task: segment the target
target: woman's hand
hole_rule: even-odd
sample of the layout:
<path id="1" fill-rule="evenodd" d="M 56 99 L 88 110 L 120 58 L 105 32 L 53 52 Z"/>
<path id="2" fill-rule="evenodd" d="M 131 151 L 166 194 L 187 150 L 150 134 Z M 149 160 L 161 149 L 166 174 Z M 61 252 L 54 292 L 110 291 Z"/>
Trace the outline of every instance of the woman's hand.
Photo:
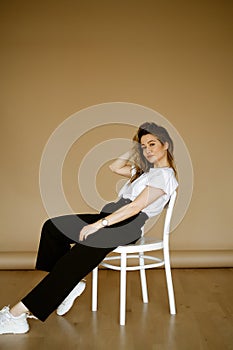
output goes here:
<path id="1" fill-rule="evenodd" d="M 85 240 L 90 235 L 94 233 L 99 230 L 102 226 L 97 222 L 89 225 L 84 226 L 80 232 L 79 239 L 81 241 Z"/>
<path id="2" fill-rule="evenodd" d="M 109 167 L 111 171 L 119 175 L 129 178 L 131 178 L 132 174 L 131 173 L 131 167 L 133 163 L 132 158 L 134 154 L 135 153 L 133 149 L 130 149 L 130 150 L 117 158 Z"/>

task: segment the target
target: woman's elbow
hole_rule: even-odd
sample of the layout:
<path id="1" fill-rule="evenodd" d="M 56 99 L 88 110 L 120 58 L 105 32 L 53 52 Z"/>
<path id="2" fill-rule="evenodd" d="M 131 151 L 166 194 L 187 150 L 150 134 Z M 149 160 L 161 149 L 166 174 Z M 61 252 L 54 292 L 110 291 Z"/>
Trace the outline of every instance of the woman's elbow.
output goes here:
<path id="1" fill-rule="evenodd" d="M 119 169 L 115 167 L 115 166 L 111 164 L 110 166 L 109 164 L 109 169 L 114 173 L 118 174 L 119 173 Z"/>
<path id="2" fill-rule="evenodd" d="M 109 164 L 109 169 L 113 172 L 114 172 L 114 168 L 112 164 L 110 166 Z"/>

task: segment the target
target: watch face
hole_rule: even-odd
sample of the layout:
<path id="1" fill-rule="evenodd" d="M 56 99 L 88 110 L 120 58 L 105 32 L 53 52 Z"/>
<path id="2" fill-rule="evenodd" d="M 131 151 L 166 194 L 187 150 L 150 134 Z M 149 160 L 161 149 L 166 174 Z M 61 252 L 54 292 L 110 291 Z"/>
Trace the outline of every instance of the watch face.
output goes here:
<path id="1" fill-rule="evenodd" d="M 108 225 L 108 221 L 105 219 L 103 219 L 102 222 L 102 224 L 104 227 Z"/>

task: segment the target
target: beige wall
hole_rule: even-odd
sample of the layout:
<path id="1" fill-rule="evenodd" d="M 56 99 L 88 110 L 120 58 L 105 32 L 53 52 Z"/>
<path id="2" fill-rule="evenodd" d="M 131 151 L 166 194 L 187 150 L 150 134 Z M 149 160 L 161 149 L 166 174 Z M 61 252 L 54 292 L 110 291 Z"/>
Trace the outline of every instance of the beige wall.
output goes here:
<path id="1" fill-rule="evenodd" d="M 171 241 L 174 265 L 187 266 L 205 266 L 206 257 L 209 256 L 208 265 L 228 266 L 232 265 L 233 247 L 232 220 L 232 123 L 232 68 L 233 57 L 232 34 L 232 4 L 228 1 L 77 1 L 4 1 L 0 2 L 1 44 L 0 66 L 1 70 L 1 207 L 0 268 L 31 267 L 38 244 L 41 226 L 47 216 L 41 201 L 38 182 L 40 158 L 47 139 L 56 127 L 73 113 L 95 104 L 115 101 L 130 102 L 149 107 L 159 112 L 171 122 L 182 136 L 189 150 L 194 168 L 195 179 L 193 197 L 187 214 L 172 236 Z M 65 171 L 68 198 L 74 185 L 75 177 L 72 170 L 77 170 L 68 159 Z M 70 195 L 73 205 L 80 204 L 80 212 L 88 209 L 77 193 L 77 201 Z M 77 164 L 86 151 L 76 144 L 71 152 L 77 151 Z M 122 128 L 115 131 L 131 137 L 131 130 Z M 116 179 L 112 176 L 110 180 L 110 188 Z M 103 195 L 110 200 L 108 189 Z M 83 139 L 84 147 L 90 141 Z M 195 258 L 188 263 L 191 255 Z M 113 130 L 106 130 L 110 135 Z"/>

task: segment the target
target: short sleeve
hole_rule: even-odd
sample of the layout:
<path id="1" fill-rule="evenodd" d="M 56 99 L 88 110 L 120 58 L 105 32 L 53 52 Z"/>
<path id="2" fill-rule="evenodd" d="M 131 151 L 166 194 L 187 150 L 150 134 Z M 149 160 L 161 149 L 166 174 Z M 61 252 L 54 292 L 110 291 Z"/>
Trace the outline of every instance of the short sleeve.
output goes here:
<path id="1" fill-rule="evenodd" d="M 155 168 L 155 169 L 152 168 L 150 172 L 147 175 L 147 186 L 162 189 L 166 194 L 170 196 L 178 186 L 177 180 L 176 180 L 173 169 L 170 168 L 164 169 Z"/>

